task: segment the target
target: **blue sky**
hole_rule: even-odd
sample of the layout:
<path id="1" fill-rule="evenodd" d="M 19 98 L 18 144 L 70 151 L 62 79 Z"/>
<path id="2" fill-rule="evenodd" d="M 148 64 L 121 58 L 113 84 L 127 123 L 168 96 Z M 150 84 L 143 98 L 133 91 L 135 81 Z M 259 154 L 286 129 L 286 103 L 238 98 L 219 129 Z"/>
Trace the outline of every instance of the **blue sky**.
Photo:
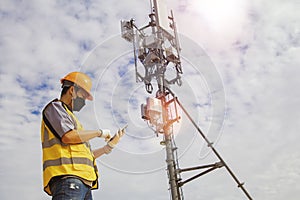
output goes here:
<path id="1" fill-rule="evenodd" d="M 5 0 L 0 2 L 0 81 L 2 88 L 0 92 L 1 138 L 0 199 L 50 199 L 42 190 L 42 181 L 40 131 L 41 110 L 47 102 L 60 96 L 60 78 L 71 71 L 80 70 L 88 73 L 92 76 L 94 84 L 93 91 L 96 100 L 88 104 L 78 116 L 87 129 L 108 128 L 113 131 L 128 122 L 128 133 L 114 152 L 99 159 L 98 163 L 101 175 L 101 189 L 94 191 L 94 199 L 168 199 L 169 195 L 163 147 L 159 145 L 161 137 L 157 138 L 140 117 L 139 105 L 146 102 L 147 94 L 142 83 L 135 83 L 134 66 L 132 62 L 131 45 L 120 37 L 120 20 L 134 18 L 138 27 L 148 23 L 149 1 L 134 0 L 118 1 L 75 1 L 51 0 L 39 1 Z M 299 77 L 300 27 L 299 1 L 295 0 L 280 1 L 254 0 L 167 0 L 168 7 L 173 9 L 183 48 L 183 87 L 173 86 L 180 99 L 216 146 L 221 154 L 255 199 L 298 199 L 300 174 L 299 133 L 299 111 L 300 93 L 297 87 L 300 83 Z M 243 195 L 225 169 L 220 169 L 182 187 L 186 199 L 245 199 Z M 187 167 L 215 162 L 216 158 L 209 152 L 187 119 L 183 116 L 176 139 L 180 157 L 180 167 Z M 104 141 L 96 140 L 91 142 L 94 147 L 105 145 Z M 193 48 L 197 49 L 201 54 L 195 54 Z"/>

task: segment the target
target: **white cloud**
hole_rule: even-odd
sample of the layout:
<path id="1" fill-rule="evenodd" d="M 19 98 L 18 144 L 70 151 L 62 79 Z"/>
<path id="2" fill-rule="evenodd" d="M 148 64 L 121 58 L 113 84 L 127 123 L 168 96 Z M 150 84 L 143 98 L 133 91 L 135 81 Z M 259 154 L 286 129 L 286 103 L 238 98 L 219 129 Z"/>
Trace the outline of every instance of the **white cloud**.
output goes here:
<path id="1" fill-rule="evenodd" d="M 144 102 L 147 94 L 142 83 L 136 85 L 131 61 L 131 46 L 119 37 L 121 19 L 135 18 L 137 26 L 142 26 L 148 23 L 149 6 L 147 1 L 45 1 L 1 1 L 0 6 L 0 83 L 2 87 L 0 94 L 1 134 L 1 146 L 0 195 L 1 199 L 49 199 L 42 189 L 40 132 L 40 111 L 47 102 L 59 96 L 60 88 L 59 79 L 70 71 L 79 70 L 87 71 L 93 75 L 95 102 L 90 102 L 78 116 L 86 128 L 90 129 L 102 126 L 116 132 L 121 118 L 131 122 L 127 133 L 140 136 L 153 134 L 139 117 L 139 105 Z M 226 7 L 232 9 L 212 19 L 204 9 L 210 7 L 212 14 L 218 10 L 218 1 L 198 1 L 199 7 L 195 7 L 196 0 L 177 1 L 169 0 L 169 7 L 173 8 L 179 32 L 203 47 L 215 65 L 224 84 L 226 99 L 226 120 L 221 138 L 217 132 L 207 136 L 213 140 L 218 139 L 217 148 L 240 179 L 246 181 L 246 187 L 255 199 L 297 199 L 300 160 L 297 149 L 299 137 L 299 108 L 300 94 L 298 84 L 300 43 L 298 1 L 227 1 Z M 99 166 L 102 174 L 100 190 L 94 192 L 94 198 L 129 199 L 167 199 L 169 195 L 167 176 L 164 169 L 148 174 L 133 174 L 134 170 L 140 172 L 165 165 L 163 148 L 158 143 L 161 138 L 152 138 L 143 142 L 128 136 L 121 143 L 118 150 L 99 160 Z M 185 68 L 189 64 L 184 64 L 183 89 L 172 86 L 179 97 L 206 132 L 210 119 L 211 109 L 209 91 L 204 79 L 193 76 L 193 71 Z M 244 197 L 224 168 L 183 186 L 186 199 L 243 199 Z M 216 161 L 212 153 L 202 158 L 205 146 L 185 117 L 185 122 L 180 126 L 188 133 L 177 135 L 181 167 L 188 167 Z M 200 106 L 193 110 L 194 101 L 206 106 Z M 135 133 L 136 129 L 146 131 L 141 134 Z M 106 166 L 111 165 L 119 171 L 111 170 Z M 93 145 L 104 145 L 99 141 L 94 141 Z M 137 154 L 138 151 L 144 152 L 145 157 Z M 211 6 L 211 2 L 215 2 L 217 7 Z M 129 67 L 126 71 L 119 66 Z M 192 86 L 197 80 L 199 85 Z M 206 78 L 210 75 L 206 70 Z M 156 154 L 148 153 L 154 150 Z M 202 60 L 206 64 L 210 62 Z"/>

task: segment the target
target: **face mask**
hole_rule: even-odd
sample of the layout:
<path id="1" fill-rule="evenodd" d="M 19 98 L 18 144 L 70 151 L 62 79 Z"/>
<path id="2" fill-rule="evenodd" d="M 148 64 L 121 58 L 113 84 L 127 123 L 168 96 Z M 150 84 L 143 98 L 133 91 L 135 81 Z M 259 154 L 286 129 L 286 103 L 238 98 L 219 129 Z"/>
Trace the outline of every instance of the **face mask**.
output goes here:
<path id="1" fill-rule="evenodd" d="M 74 100 L 73 98 L 73 111 L 77 111 L 77 112 L 79 111 L 84 107 L 85 103 L 85 99 L 82 98 L 77 96 Z"/>

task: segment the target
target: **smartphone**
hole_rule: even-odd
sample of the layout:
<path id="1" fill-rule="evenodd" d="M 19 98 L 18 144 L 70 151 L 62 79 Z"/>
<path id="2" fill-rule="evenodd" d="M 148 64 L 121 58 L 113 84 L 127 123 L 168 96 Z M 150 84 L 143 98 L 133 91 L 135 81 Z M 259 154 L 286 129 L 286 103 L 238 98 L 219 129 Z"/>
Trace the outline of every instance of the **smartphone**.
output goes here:
<path id="1" fill-rule="evenodd" d="M 124 131 L 128 126 L 128 124 L 127 124 L 121 129 L 119 130 Z M 113 136 L 113 137 L 109 139 L 109 141 L 113 140 L 113 139 L 116 135 Z"/>

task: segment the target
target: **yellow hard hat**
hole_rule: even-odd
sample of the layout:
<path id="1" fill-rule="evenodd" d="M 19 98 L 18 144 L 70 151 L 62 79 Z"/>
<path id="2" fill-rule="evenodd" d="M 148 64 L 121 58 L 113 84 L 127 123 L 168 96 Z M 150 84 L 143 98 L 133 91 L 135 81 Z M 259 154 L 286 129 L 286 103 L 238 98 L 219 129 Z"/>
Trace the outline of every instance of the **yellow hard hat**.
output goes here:
<path id="1" fill-rule="evenodd" d="M 75 84 L 86 91 L 88 94 L 87 100 L 93 100 L 93 97 L 91 93 L 92 83 L 92 82 L 89 76 L 81 72 L 72 72 L 68 74 L 65 77 L 60 80 L 63 85 L 64 80 L 65 81 L 69 81 Z"/>

